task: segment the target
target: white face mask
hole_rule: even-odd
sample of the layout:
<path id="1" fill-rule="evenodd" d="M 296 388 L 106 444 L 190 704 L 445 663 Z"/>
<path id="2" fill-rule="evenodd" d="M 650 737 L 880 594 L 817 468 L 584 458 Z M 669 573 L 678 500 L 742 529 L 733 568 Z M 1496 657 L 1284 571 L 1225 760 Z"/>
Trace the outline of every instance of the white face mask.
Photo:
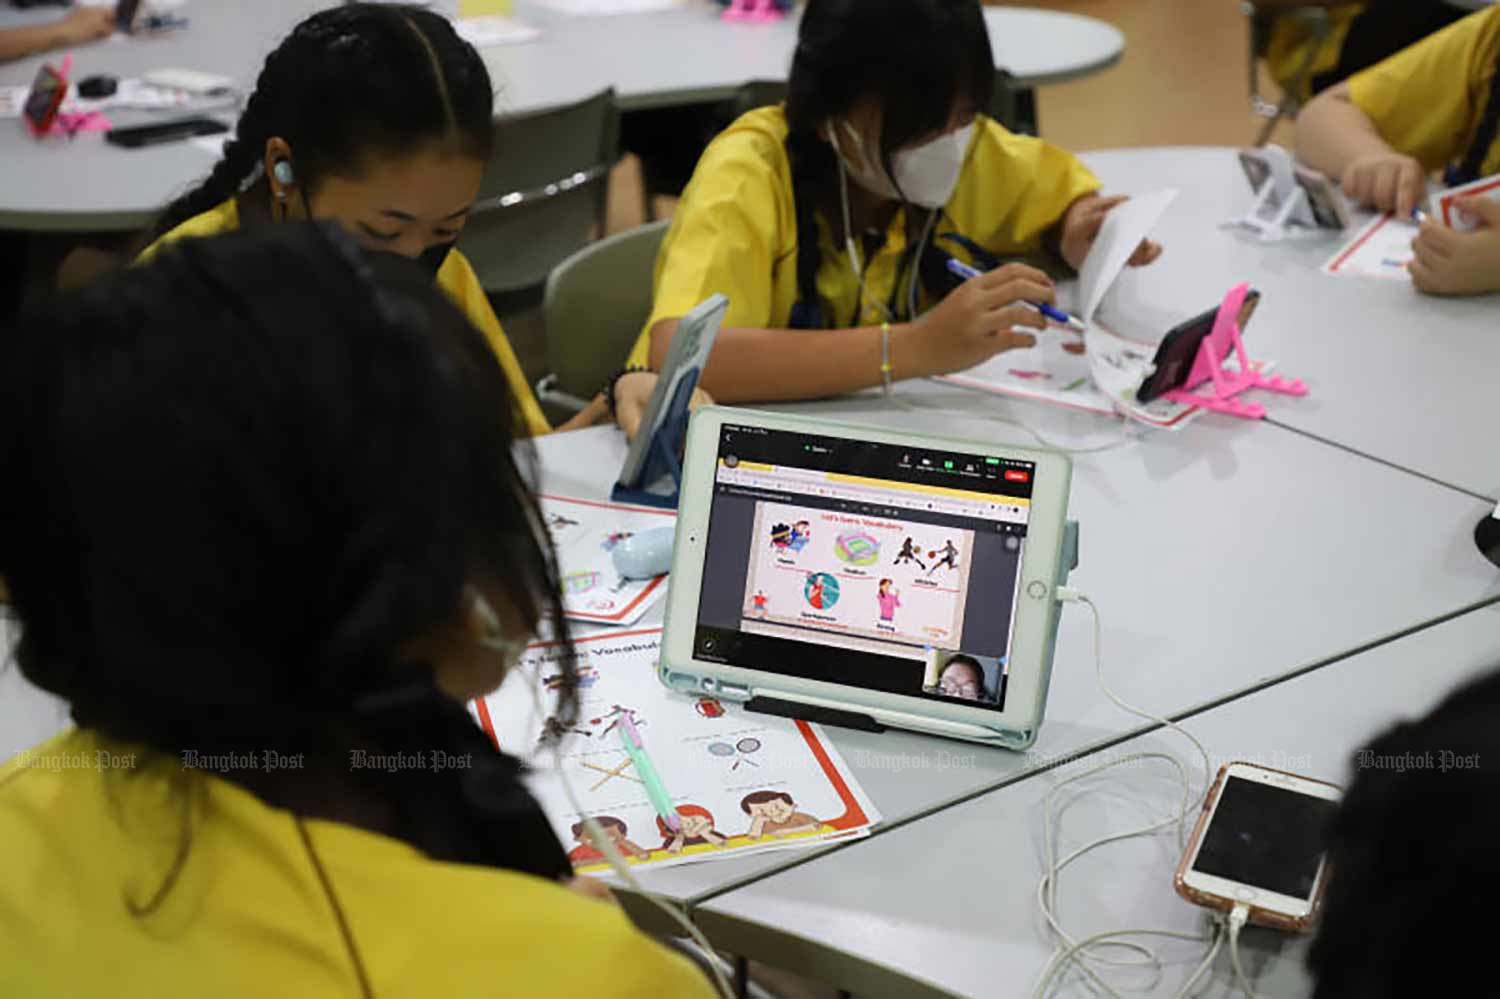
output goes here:
<path id="1" fill-rule="evenodd" d="M 487 633 L 478 641 L 481 645 L 498 654 L 502 657 L 507 674 L 521 660 L 529 644 L 527 640 L 507 637 L 504 632 L 498 616 L 483 595 L 472 587 L 468 590 L 474 611 L 480 616 Z"/>
<path id="2" fill-rule="evenodd" d="M 929 209 L 941 208 L 951 196 L 960 176 L 974 127 L 972 123 L 958 130 L 944 134 L 922 145 L 901 150 L 893 155 L 894 183 L 880 165 L 878 157 L 871 155 L 860 134 L 845 120 L 841 125 L 856 147 L 862 164 L 856 166 L 840 153 L 840 158 L 856 183 L 878 196 L 894 200 L 902 199 L 914 205 Z"/>

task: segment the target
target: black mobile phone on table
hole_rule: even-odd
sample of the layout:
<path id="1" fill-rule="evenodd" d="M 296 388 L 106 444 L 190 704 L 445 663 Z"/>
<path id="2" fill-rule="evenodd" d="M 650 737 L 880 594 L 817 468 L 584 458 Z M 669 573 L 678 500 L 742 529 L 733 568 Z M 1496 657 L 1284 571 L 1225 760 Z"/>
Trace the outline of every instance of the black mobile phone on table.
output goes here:
<path id="1" fill-rule="evenodd" d="M 128 34 L 133 33 L 140 6 L 140 0 L 119 0 L 115 6 L 115 15 L 117 31 Z"/>
<path id="2" fill-rule="evenodd" d="M 105 136 L 106 141 L 125 148 L 138 148 L 196 137 L 219 134 L 229 131 L 229 127 L 218 120 L 200 116 L 141 126 L 111 129 Z"/>
<path id="3" fill-rule="evenodd" d="M 56 118 L 67 92 L 68 86 L 65 76 L 51 65 L 45 64 L 39 68 L 25 102 L 23 112 L 37 135 L 46 134 Z"/>
<path id="4" fill-rule="evenodd" d="M 1168 392 L 1181 387 L 1186 381 L 1197 358 L 1202 341 L 1211 332 L 1219 310 L 1215 307 L 1172 328 L 1160 343 L 1153 363 L 1155 369 L 1136 392 L 1139 403 L 1148 403 Z M 1259 302 L 1259 292 L 1253 289 L 1246 294 L 1237 322 L 1243 332 Z M 1221 363 L 1227 358 L 1227 346 L 1226 356 L 1216 359 Z"/>

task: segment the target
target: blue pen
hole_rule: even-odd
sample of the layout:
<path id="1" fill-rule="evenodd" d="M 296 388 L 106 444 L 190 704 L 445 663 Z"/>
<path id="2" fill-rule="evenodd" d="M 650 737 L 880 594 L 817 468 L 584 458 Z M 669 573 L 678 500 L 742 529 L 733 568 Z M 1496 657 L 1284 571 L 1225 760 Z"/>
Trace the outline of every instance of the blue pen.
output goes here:
<path id="1" fill-rule="evenodd" d="M 1029 302 L 1025 303 L 1034 308 L 1047 318 L 1081 332 L 1085 331 L 1086 326 L 1078 319 L 1048 303 Z M 947 264 L 948 269 L 957 276 L 966 280 L 979 277 L 983 272 L 955 258 L 949 257 Z"/>

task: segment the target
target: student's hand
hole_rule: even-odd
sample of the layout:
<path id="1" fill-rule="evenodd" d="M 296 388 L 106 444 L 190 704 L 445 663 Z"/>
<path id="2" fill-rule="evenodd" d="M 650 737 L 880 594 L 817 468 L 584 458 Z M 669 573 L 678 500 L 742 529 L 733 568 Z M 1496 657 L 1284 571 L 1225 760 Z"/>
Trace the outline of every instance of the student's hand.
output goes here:
<path id="1" fill-rule="evenodd" d="M 602 881 L 588 876 L 576 876 L 563 884 L 572 892 L 590 899 L 618 906 L 618 902 L 610 888 Z"/>
<path id="2" fill-rule="evenodd" d="M 1425 200 L 1427 193 L 1426 173 L 1415 158 L 1392 151 L 1359 156 L 1346 168 L 1340 182 L 1345 195 L 1356 202 L 1402 218 L 1408 217 L 1414 209 Z"/>
<path id="3" fill-rule="evenodd" d="M 1026 302 L 1056 303 L 1054 283 L 1045 273 L 1023 264 L 1011 263 L 962 283 L 932 309 L 907 327 L 908 334 L 892 344 L 893 363 L 900 367 L 902 377 L 915 377 L 963 371 L 1001 352 L 1035 345 L 1035 336 L 1013 331 L 1013 327 L 1043 328 L 1047 321 Z"/>
<path id="4" fill-rule="evenodd" d="M 1125 196 L 1104 197 L 1086 196 L 1074 201 L 1062 220 L 1058 247 L 1060 255 L 1075 271 L 1080 270 L 1100 231 L 1108 212 L 1129 199 Z M 1131 266 L 1145 266 L 1161 256 L 1162 246 L 1147 238 L 1138 245 L 1127 262 Z"/>
<path id="5" fill-rule="evenodd" d="M 1412 245 L 1415 256 L 1409 268 L 1415 287 L 1428 294 L 1461 295 L 1500 291 L 1500 203 L 1483 199 L 1472 198 L 1460 201 L 1457 206 L 1480 220 L 1480 227 L 1470 232 L 1457 232 L 1431 218 L 1424 222 Z"/>
<path id="6" fill-rule="evenodd" d="M 624 431 L 628 440 L 633 441 L 639 430 L 646 406 L 657 383 L 658 375 L 650 372 L 630 372 L 621 377 L 615 385 L 615 410 L 617 423 Z M 695 389 L 689 401 L 689 412 L 713 403 L 713 399 L 703 389 Z"/>
<path id="7" fill-rule="evenodd" d="M 69 13 L 57 23 L 58 47 L 83 44 L 111 35 L 115 27 L 115 14 L 113 6 L 107 7 L 89 7 L 79 8 Z"/>

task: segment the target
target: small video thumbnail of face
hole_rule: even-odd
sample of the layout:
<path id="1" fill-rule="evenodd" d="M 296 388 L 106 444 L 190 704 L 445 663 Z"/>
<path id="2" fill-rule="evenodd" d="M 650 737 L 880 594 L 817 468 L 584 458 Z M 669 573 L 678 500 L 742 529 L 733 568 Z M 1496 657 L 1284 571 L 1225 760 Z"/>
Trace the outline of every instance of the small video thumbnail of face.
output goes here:
<path id="1" fill-rule="evenodd" d="M 999 657 L 979 656 L 959 651 L 932 649 L 928 651 L 923 683 L 923 692 L 939 696 L 994 705 L 999 701 L 1003 663 Z"/>

